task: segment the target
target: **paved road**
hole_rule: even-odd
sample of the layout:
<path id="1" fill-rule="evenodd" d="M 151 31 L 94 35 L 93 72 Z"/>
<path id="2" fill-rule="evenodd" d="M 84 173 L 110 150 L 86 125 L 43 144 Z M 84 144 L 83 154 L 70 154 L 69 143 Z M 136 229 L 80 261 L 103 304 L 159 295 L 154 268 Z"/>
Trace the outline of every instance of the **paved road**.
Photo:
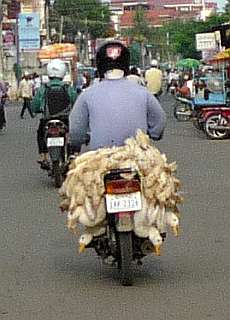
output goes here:
<path id="1" fill-rule="evenodd" d="M 102 266 L 93 252 L 89 251 L 79 256 L 76 252 L 74 237 L 66 230 L 64 217 L 58 211 L 58 198 L 57 193 L 48 177 L 36 166 L 36 128 L 38 120 L 27 118 L 23 120 L 19 119 L 19 109 L 15 106 L 9 106 L 7 111 L 9 126 L 7 132 L 0 136 L 1 163 L 0 168 L 1 214 L 0 237 L 0 319 L 15 320 L 92 320 L 96 319 L 105 320 L 125 319 L 143 320 L 191 320 L 230 320 L 230 252 L 229 248 L 230 238 L 230 174 L 229 165 L 230 141 L 208 141 L 204 135 L 196 131 L 190 123 L 178 123 L 171 116 L 169 98 L 163 97 L 163 103 L 168 113 L 168 126 L 163 140 L 157 143 L 161 151 L 165 152 L 170 160 L 176 160 L 179 166 L 178 175 L 182 180 L 186 200 L 182 210 L 182 232 L 179 238 L 169 237 L 163 248 L 163 255 L 159 257 L 146 258 L 143 266 L 135 270 L 136 280 L 134 287 L 120 287 L 115 269 Z"/>

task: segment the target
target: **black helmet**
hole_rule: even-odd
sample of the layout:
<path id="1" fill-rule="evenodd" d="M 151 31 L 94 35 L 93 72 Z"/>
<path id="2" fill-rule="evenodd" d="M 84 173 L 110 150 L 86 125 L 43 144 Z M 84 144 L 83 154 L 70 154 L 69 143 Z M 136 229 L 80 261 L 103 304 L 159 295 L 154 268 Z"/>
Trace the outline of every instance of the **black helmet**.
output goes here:
<path id="1" fill-rule="evenodd" d="M 110 70 L 114 69 L 118 69 L 123 70 L 125 75 L 128 75 L 129 72 L 130 56 L 129 50 L 119 41 L 115 40 L 114 41 L 110 41 L 103 44 L 102 45 L 98 50 L 96 54 L 96 62 L 97 68 L 101 78 L 103 78 L 105 73 Z"/>

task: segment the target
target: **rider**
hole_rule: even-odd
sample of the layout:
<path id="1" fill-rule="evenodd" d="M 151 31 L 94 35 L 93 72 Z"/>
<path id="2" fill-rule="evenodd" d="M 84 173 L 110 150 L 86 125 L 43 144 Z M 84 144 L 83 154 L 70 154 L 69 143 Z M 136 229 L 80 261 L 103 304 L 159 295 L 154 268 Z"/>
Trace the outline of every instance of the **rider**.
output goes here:
<path id="1" fill-rule="evenodd" d="M 129 75 L 128 74 L 127 79 L 136 83 L 140 85 L 145 86 L 145 82 L 143 78 L 141 76 L 139 72 L 137 67 L 133 66 L 130 70 Z"/>
<path id="2" fill-rule="evenodd" d="M 151 62 L 151 68 L 145 72 L 145 79 L 147 88 L 150 92 L 152 94 L 156 97 L 158 98 L 161 95 L 162 91 L 162 76 L 163 78 L 162 72 L 158 67 L 158 61 L 155 59 L 154 58 Z"/>
<path id="3" fill-rule="evenodd" d="M 110 41 L 102 45 L 97 52 L 96 57 L 96 62 L 101 81 L 88 88 L 86 91 L 81 94 L 75 103 L 70 115 L 70 142 L 74 151 L 80 152 L 81 146 L 84 142 L 87 132 L 91 131 L 91 140 L 89 146 L 91 150 L 106 146 L 122 145 L 125 139 L 131 136 L 135 136 L 138 128 L 142 129 L 149 134 L 151 138 L 157 140 L 161 138 L 165 127 L 166 119 L 165 113 L 157 100 L 147 89 L 128 80 L 126 76 L 129 72 L 130 52 L 123 44 L 118 41 Z"/>
<path id="4" fill-rule="evenodd" d="M 49 78 L 49 82 L 41 86 L 38 90 L 35 96 L 32 101 L 32 109 L 34 113 L 41 113 L 44 115 L 40 120 L 39 126 L 37 132 L 37 137 L 38 149 L 40 156 L 38 162 L 41 166 L 42 169 L 49 169 L 48 154 L 45 138 L 45 128 L 47 121 L 53 118 L 63 120 L 68 126 L 68 117 L 70 110 L 76 99 L 76 92 L 73 87 L 67 85 L 62 81 L 66 73 L 66 68 L 65 63 L 59 59 L 55 59 L 48 63 L 47 68 L 47 73 Z"/>

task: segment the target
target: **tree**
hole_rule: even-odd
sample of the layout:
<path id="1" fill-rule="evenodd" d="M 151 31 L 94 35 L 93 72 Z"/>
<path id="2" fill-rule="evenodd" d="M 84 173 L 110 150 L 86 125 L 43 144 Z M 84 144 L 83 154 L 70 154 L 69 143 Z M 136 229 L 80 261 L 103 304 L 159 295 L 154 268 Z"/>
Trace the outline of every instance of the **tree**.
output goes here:
<path id="1" fill-rule="evenodd" d="M 104 37 L 106 33 L 109 26 L 110 20 L 110 12 L 108 6 L 102 4 L 97 0 L 56 0 L 54 6 L 51 21 L 56 30 L 60 29 L 59 21 L 61 16 L 64 16 L 63 33 L 73 40 L 78 32 L 90 34 L 91 38 Z"/>
<path id="2" fill-rule="evenodd" d="M 189 58 L 187 57 L 196 58 L 200 58 L 200 53 L 196 49 L 196 33 L 207 32 L 211 32 L 213 27 L 215 27 L 227 21 L 228 21 L 228 15 L 224 14 L 220 15 L 215 15 L 208 18 L 205 22 L 201 21 L 182 21 L 178 20 L 165 24 L 162 29 L 165 34 L 168 33 L 169 35 L 169 49 L 171 53 L 180 55 L 183 58 Z"/>
<path id="3" fill-rule="evenodd" d="M 226 1 L 225 10 L 226 14 L 230 15 L 230 0 L 228 0 Z"/>
<path id="4" fill-rule="evenodd" d="M 133 24 L 134 22 L 133 28 L 128 29 L 123 32 L 123 35 L 128 36 L 135 42 L 139 45 L 140 49 L 140 59 L 139 63 L 143 68 L 145 64 L 144 57 L 144 47 L 146 43 L 147 43 L 150 36 L 150 29 L 147 22 L 145 10 L 141 7 L 138 7 L 135 11 L 133 19 Z M 133 50 L 133 53 L 136 57 L 138 53 L 137 47 L 135 48 L 134 46 Z"/>
<path id="5" fill-rule="evenodd" d="M 138 66 L 140 62 L 141 53 L 141 49 L 139 44 L 137 42 L 133 42 L 129 47 L 130 53 L 130 65 Z"/>

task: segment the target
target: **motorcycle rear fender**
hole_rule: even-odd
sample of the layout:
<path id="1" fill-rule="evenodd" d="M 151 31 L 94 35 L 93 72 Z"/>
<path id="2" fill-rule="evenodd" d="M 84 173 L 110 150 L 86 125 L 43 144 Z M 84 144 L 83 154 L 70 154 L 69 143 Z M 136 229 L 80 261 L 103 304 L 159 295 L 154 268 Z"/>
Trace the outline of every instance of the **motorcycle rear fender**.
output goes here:
<path id="1" fill-rule="evenodd" d="M 50 158 L 52 162 L 54 161 L 58 161 L 60 159 L 62 152 L 63 147 L 55 147 L 57 146 L 48 148 Z"/>
<path id="2" fill-rule="evenodd" d="M 221 111 L 203 111 L 203 119 L 206 121 L 210 116 L 217 115 L 223 115 Z"/>

